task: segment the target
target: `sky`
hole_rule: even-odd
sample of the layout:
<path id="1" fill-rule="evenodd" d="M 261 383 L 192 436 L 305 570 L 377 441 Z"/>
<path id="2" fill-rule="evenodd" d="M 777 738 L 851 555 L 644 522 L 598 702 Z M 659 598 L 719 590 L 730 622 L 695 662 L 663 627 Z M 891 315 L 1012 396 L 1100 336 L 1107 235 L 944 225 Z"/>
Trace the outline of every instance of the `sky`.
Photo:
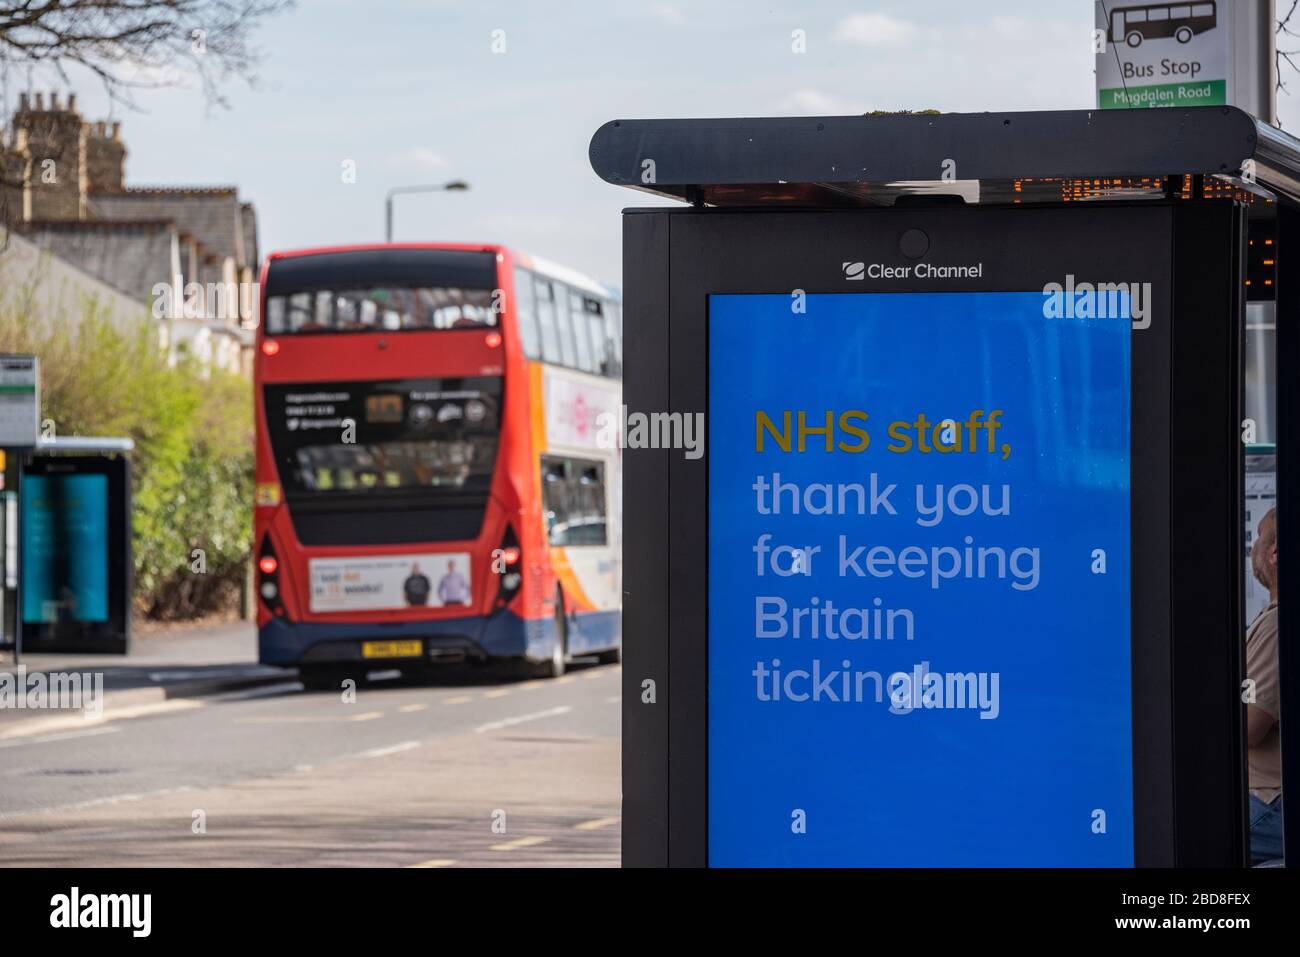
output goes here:
<path id="1" fill-rule="evenodd" d="M 235 80 L 223 87 L 230 108 L 209 108 L 195 83 L 136 94 L 137 111 L 113 105 L 92 77 L 71 76 L 85 118 L 122 120 L 127 149 L 127 185 L 234 185 L 258 207 L 260 252 L 334 243 L 383 241 L 385 191 L 393 186 L 466 180 L 471 191 L 397 198 L 395 237 L 400 240 L 499 242 L 572 266 L 615 286 L 621 280 L 620 209 L 655 204 L 655 199 L 600 182 L 586 159 L 589 140 L 601 123 L 618 118 L 859 114 L 872 109 L 1021 110 L 1093 107 L 1092 0 L 912 0 L 859 3 L 830 0 L 552 0 L 530 3 L 477 0 L 300 0 L 296 7 L 265 23 L 254 38 L 264 55 L 254 87 Z M 1300 129 L 1300 101 L 1283 95 L 1278 108 L 1285 128 Z M 793 52 L 792 35 L 804 30 L 806 53 Z M 355 182 L 345 182 L 344 166 L 355 163 Z M 11 110 L 18 86 L 5 90 Z"/>

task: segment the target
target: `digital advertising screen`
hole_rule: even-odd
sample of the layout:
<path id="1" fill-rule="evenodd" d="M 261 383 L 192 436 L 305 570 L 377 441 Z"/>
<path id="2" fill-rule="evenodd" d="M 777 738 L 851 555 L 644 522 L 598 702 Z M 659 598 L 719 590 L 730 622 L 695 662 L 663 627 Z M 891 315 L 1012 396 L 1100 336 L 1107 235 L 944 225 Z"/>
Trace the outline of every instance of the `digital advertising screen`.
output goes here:
<path id="1" fill-rule="evenodd" d="M 109 616 L 109 478 L 103 474 L 50 474 L 25 477 L 22 499 L 23 622 L 27 623 L 106 622 Z"/>
<path id="2" fill-rule="evenodd" d="M 1130 540 L 1131 323 L 1125 318 L 1062 318 L 1049 315 L 1042 291 L 709 296 L 708 813 L 708 861 L 711 866 L 1130 866 L 1134 864 Z"/>

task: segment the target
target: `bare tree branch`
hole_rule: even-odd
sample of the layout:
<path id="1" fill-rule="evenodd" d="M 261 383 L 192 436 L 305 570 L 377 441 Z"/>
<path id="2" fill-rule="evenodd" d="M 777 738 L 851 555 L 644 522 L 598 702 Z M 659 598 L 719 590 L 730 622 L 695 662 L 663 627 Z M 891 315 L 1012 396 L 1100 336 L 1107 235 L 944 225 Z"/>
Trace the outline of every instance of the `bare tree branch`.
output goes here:
<path id="1" fill-rule="evenodd" d="M 260 53 L 251 44 L 252 33 L 261 22 L 291 5 L 293 0 L 0 0 L 0 67 L 15 65 L 50 70 L 65 80 L 67 66 L 84 67 L 102 82 L 111 99 L 131 105 L 130 90 L 168 85 L 168 71 L 181 71 L 196 76 L 209 102 L 225 106 L 220 84 L 236 76 L 252 83 Z"/>
<path id="2" fill-rule="evenodd" d="M 1283 93 L 1289 93 L 1285 83 L 1282 79 L 1282 66 L 1284 62 L 1294 70 L 1300 71 L 1292 57 L 1298 51 L 1283 51 L 1279 46 L 1275 53 L 1275 60 L 1277 80 L 1276 89 Z M 1300 0 L 1291 0 L 1290 7 L 1282 17 L 1278 19 L 1275 33 L 1279 36 L 1286 36 L 1300 39 L 1300 35 L 1290 29 L 1289 25 L 1300 6 Z"/>
<path id="3" fill-rule="evenodd" d="M 133 91 L 181 84 L 189 77 L 196 78 L 209 106 L 228 106 L 221 91 L 224 83 L 237 78 L 253 85 L 261 55 L 251 42 L 254 30 L 270 17 L 293 5 L 293 0 L 0 0 L 0 82 L 19 71 L 26 72 L 29 86 L 35 74 L 47 73 L 68 85 L 70 68 L 82 68 L 98 79 L 112 102 L 134 109 Z M 5 189 L 22 188 L 22 180 L 15 181 L 4 126 L 7 117 L 0 116 L 0 229 L 17 218 Z"/>

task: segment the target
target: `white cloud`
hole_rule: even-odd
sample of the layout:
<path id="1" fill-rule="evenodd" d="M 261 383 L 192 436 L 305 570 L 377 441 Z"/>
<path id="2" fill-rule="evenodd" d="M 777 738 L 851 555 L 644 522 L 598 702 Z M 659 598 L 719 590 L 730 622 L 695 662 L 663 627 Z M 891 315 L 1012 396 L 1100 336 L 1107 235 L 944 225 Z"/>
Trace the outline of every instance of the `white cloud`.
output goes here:
<path id="1" fill-rule="evenodd" d="M 1033 22 L 1019 17 L 993 16 L 989 22 L 994 32 L 999 36 L 1007 39 L 1011 39 L 1032 34 L 1034 26 Z"/>
<path id="2" fill-rule="evenodd" d="M 679 25 L 685 22 L 685 15 L 677 5 L 672 3 L 654 3 L 649 8 L 649 13 L 656 18 L 664 22 L 675 25 Z"/>
<path id="3" fill-rule="evenodd" d="M 827 94 L 815 89 L 805 88 L 796 91 L 780 99 L 776 104 L 776 109 L 781 113 L 820 116 L 861 114 L 865 111 L 861 106 L 846 99 Z"/>
<path id="4" fill-rule="evenodd" d="M 426 147 L 412 147 L 393 154 L 388 158 L 387 166 L 394 169 L 432 171 L 443 169 L 448 166 L 448 160 L 441 154 Z"/>
<path id="5" fill-rule="evenodd" d="M 880 46 L 895 45 L 906 41 L 912 37 L 916 29 L 911 22 L 883 13 L 861 13 L 848 16 L 837 24 L 834 35 L 836 40 L 867 46 Z"/>

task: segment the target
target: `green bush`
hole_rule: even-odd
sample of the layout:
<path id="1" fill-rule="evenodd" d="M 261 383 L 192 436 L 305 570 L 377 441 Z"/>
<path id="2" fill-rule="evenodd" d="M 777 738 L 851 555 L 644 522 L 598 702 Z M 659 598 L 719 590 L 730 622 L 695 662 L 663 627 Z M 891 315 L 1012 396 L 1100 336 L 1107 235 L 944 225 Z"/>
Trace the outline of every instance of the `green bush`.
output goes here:
<path id="1" fill-rule="evenodd" d="M 43 420 L 51 422 L 58 436 L 128 436 L 134 440 L 132 513 L 135 607 L 148 618 L 190 618 L 236 603 L 250 553 L 253 458 L 251 386 L 241 377 L 215 369 L 205 376 L 191 361 L 169 366 L 160 343 L 160 326 L 143 309 L 139 326 L 127 330 L 107 321 L 89 301 L 80 317 L 36 320 L 0 289 L 0 351 L 37 354 L 41 364 Z"/>

